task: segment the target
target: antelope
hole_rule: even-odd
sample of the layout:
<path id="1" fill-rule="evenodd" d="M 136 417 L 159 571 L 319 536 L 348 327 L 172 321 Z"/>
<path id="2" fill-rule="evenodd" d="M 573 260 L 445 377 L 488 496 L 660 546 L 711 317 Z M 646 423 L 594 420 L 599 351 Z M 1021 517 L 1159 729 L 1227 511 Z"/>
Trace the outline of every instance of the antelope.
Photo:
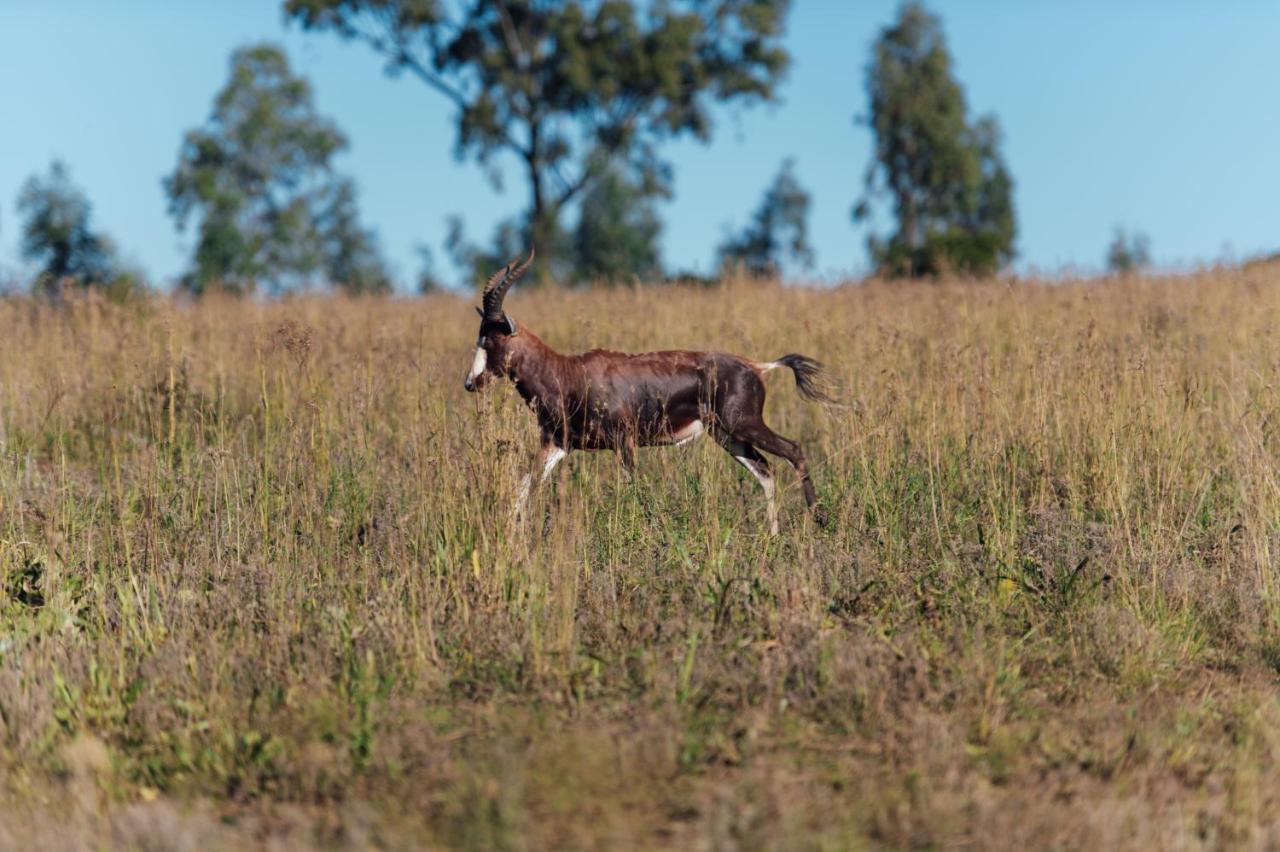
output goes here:
<path id="1" fill-rule="evenodd" d="M 789 354 L 765 363 L 722 352 L 677 350 L 632 354 L 597 349 L 578 355 L 560 355 L 502 308 L 506 293 L 533 262 L 533 249 L 525 259 L 516 258 L 488 279 L 477 311 L 481 319 L 475 352 L 464 383 L 466 392 L 482 391 L 490 376 L 507 377 L 536 416 L 542 436 L 536 471 L 523 477 L 512 518 L 518 522 L 535 481 L 542 484 L 570 450 L 614 450 L 630 476 L 637 446 L 683 446 L 707 433 L 758 480 L 765 495 L 770 534 L 776 536 L 779 529 L 774 476 L 764 452 L 786 459 L 799 475 L 806 504 L 820 526 L 825 523 L 800 445 L 768 428 L 763 419 L 765 373 L 782 366 L 792 369 L 800 396 L 812 401 L 834 402 L 820 387 L 821 364 L 803 355 Z"/>

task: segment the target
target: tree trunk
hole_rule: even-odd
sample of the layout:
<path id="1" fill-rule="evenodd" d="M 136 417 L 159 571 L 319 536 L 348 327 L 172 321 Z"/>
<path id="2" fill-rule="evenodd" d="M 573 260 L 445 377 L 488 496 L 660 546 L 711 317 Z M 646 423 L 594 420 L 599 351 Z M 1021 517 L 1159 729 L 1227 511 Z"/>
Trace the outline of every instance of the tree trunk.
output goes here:
<path id="1" fill-rule="evenodd" d="M 537 251 L 538 263 L 532 272 L 538 284 L 545 283 L 552 278 L 557 245 L 555 238 L 559 209 L 550 207 L 547 203 L 542 166 L 538 123 L 532 121 L 529 134 L 530 144 L 524 155 L 525 162 L 530 188 L 530 205 L 525 227 L 526 239 Z"/>

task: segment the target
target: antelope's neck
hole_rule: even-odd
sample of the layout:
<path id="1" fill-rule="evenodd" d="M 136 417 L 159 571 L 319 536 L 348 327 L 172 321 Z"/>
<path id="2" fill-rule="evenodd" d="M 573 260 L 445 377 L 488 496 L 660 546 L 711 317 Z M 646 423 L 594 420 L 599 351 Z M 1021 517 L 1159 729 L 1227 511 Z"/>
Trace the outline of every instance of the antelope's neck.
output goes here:
<path id="1" fill-rule="evenodd" d="M 521 327 L 519 335 L 513 339 L 508 374 L 523 399 L 528 403 L 540 402 L 545 405 L 558 393 L 557 389 L 563 386 L 565 379 L 564 373 L 567 368 L 567 358 L 555 351 L 527 328 Z"/>

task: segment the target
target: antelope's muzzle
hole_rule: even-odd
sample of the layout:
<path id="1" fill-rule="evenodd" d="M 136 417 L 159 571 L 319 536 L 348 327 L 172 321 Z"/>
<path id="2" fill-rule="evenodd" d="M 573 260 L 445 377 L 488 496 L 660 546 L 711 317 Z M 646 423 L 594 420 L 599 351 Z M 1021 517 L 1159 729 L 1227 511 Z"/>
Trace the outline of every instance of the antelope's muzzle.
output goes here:
<path id="1" fill-rule="evenodd" d="M 483 346 L 477 346 L 472 364 L 464 382 L 464 387 L 466 391 L 473 392 L 478 389 L 480 379 L 484 373 L 487 365 L 487 354 Z"/>

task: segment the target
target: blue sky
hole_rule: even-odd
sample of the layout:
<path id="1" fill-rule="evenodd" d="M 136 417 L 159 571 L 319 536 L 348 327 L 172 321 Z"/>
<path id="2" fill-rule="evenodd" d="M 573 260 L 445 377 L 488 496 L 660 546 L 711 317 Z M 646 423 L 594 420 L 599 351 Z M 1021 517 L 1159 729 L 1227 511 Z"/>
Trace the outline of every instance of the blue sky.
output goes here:
<path id="1" fill-rule="evenodd" d="M 1280 2 L 995 0 L 935 1 L 973 113 L 995 112 L 1006 134 L 1006 156 L 1017 183 L 1020 270 L 1097 269 L 1115 225 L 1147 232 L 1157 264 L 1171 269 L 1280 249 Z M 473 238 L 487 237 L 494 223 L 521 209 L 525 196 L 519 173 L 506 162 L 507 190 L 496 194 L 477 165 L 453 159 L 452 108 L 412 78 L 389 79 L 367 47 L 285 26 L 278 3 L 261 0 L 117 0 L 0 0 L 0 271 L 21 272 L 15 199 L 24 178 L 61 157 L 93 201 L 97 226 L 161 283 L 181 272 L 192 242 L 169 219 L 159 181 L 174 166 L 182 133 L 206 118 L 234 47 L 251 41 L 278 41 L 314 86 L 318 107 L 344 129 L 352 143 L 338 167 L 359 181 L 363 218 L 378 231 L 386 255 L 406 283 L 418 269 L 416 245 L 430 244 L 448 275 L 440 246 L 449 214 L 461 214 Z M 711 145 L 682 140 L 663 149 L 675 166 L 675 198 L 664 206 L 664 259 L 671 268 L 708 270 L 727 229 L 744 224 L 783 159 L 794 157 L 799 178 L 813 196 L 809 232 L 818 257 L 813 276 L 830 279 L 866 270 L 865 235 L 849 218 L 869 156 L 870 135 L 852 119 L 865 110 L 864 70 L 872 40 L 898 7 L 892 0 L 795 0 L 786 40 L 794 60 L 778 104 L 720 113 Z"/>

